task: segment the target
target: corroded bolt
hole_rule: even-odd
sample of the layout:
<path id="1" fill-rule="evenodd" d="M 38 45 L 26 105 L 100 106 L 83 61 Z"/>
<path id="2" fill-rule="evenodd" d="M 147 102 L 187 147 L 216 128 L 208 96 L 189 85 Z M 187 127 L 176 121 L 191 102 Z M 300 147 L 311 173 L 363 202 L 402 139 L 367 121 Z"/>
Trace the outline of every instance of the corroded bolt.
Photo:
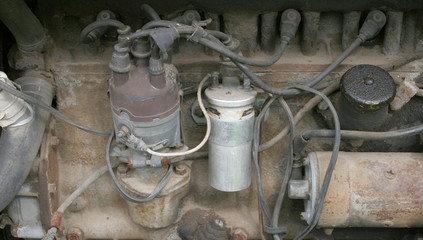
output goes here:
<path id="1" fill-rule="evenodd" d="M 127 165 L 121 164 L 120 164 L 117 169 L 117 172 L 122 173 L 127 173 L 129 169 Z"/>
<path id="2" fill-rule="evenodd" d="M 238 228 L 234 230 L 232 240 L 247 240 L 248 238 L 248 236 L 245 230 Z"/>
<path id="3" fill-rule="evenodd" d="M 177 165 L 175 168 L 175 170 L 176 174 L 181 175 L 182 175 L 186 174 L 187 170 L 185 166 L 183 165 Z"/>
<path id="4" fill-rule="evenodd" d="M 84 239 L 84 235 L 83 231 L 79 228 L 75 227 L 72 227 L 68 230 L 67 235 L 67 240 L 82 240 Z"/>
<path id="5" fill-rule="evenodd" d="M 56 136 L 51 136 L 50 138 L 50 142 L 51 146 L 58 146 L 60 142 L 59 138 Z"/>
<path id="6" fill-rule="evenodd" d="M 121 126 L 121 127 L 118 133 L 117 134 L 118 137 L 121 138 L 126 137 L 130 135 L 130 131 L 128 127 L 124 126 Z"/>

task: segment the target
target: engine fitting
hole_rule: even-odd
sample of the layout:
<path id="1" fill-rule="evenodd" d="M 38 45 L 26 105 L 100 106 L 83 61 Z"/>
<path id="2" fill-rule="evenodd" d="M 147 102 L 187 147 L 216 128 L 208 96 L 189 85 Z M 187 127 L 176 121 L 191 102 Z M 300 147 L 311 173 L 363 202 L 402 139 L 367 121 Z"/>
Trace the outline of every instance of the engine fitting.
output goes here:
<path id="1" fill-rule="evenodd" d="M 208 166 L 209 172 L 209 182 L 212 187 L 221 191 L 230 192 L 240 191 L 250 186 L 251 182 L 251 150 L 253 135 L 253 129 L 255 117 L 255 112 L 253 108 L 253 104 L 256 98 L 257 92 L 251 89 L 249 84 L 240 85 L 240 80 L 238 76 L 229 76 L 223 76 L 222 85 L 214 82 L 212 86 L 206 89 L 205 94 L 209 104 L 208 113 L 211 120 L 211 132 L 209 140 L 209 162 Z"/>
<path id="2" fill-rule="evenodd" d="M 148 148 L 155 150 L 162 149 L 168 147 L 177 147 L 181 144 L 180 123 L 180 109 L 178 79 L 178 73 L 175 67 L 170 64 L 164 64 L 161 58 L 156 59 L 149 57 L 150 49 L 150 41 L 139 41 L 132 47 L 132 53 L 136 56 L 134 66 L 130 63 L 127 49 L 121 53 L 117 47 L 112 61 L 113 79 L 110 85 L 110 100 L 112 108 L 115 133 L 118 141 L 135 150 L 144 151 Z M 119 56 L 120 65 L 116 64 L 117 60 L 115 56 Z M 115 68 L 119 65 L 119 69 Z"/>
<path id="3" fill-rule="evenodd" d="M 394 99 L 396 90 L 393 78 L 385 71 L 379 67 L 368 65 L 359 65 L 350 69 L 342 76 L 340 88 L 341 88 L 340 107 L 338 112 L 342 128 L 350 130 L 371 130 L 378 129 L 384 122 L 388 112 L 389 103 Z"/>

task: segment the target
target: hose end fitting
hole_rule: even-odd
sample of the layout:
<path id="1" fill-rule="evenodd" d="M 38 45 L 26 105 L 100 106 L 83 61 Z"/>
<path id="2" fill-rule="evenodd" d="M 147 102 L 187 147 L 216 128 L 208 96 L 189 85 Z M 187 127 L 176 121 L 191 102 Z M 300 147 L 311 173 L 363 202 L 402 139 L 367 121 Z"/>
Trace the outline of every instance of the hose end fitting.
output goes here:
<path id="1" fill-rule="evenodd" d="M 382 11 L 378 10 L 372 10 L 367 16 L 365 20 L 365 21 L 360 29 L 358 38 L 360 38 L 363 42 L 372 38 L 376 36 L 386 23 L 386 17 L 384 13 Z"/>
<path id="2" fill-rule="evenodd" d="M 281 22 L 281 36 L 282 40 L 286 40 L 288 42 L 294 37 L 298 28 L 299 24 L 301 20 L 301 16 L 299 12 L 297 10 L 293 9 L 287 9 L 282 13 Z"/>
<path id="3" fill-rule="evenodd" d="M 111 62 L 109 63 L 109 67 L 113 72 L 122 73 L 127 73 L 130 71 L 131 65 L 129 54 L 129 49 L 126 47 L 122 47 L 118 45 L 120 44 L 116 44 L 114 47 L 114 53 L 113 51 Z"/>

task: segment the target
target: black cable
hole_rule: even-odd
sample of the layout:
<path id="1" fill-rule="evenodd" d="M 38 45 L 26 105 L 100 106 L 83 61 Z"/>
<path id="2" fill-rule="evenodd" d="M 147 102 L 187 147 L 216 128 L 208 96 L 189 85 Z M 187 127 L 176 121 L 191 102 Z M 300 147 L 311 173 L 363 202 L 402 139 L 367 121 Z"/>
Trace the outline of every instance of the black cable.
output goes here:
<path id="1" fill-rule="evenodd" d="M 146 4 L 142 4 L 141 6 L 141 10 L 146 17 L 151 21 L 158 20 L 160 20 L 160 16 L 158 14 L 150 5 Z"/>
<path id="2" fill-rule="evenodd" d="M 287 97 L 292 97 L 300 93 L 296 90 L 291 88 L 287 88 L 279 89 L 271 87 L 265 83 L 260 79 L 253 73 L 244 65 L 238 62 L 233 60 L 235 64 L 254 84 L 262 89 L 267 92 L 272 94 Z M 362 40 L 357 38 L 351 46 L 347 49 L 331 64 L 321 73 L 317 76 L 310 82 L 305 85 L 311 87 L 320 82 L 331 72 L 347 57 L 351 54 L 351 52 L 357 48 L 361 44 Z"/>
<path id="3" fill-rule="evenodd" d="M 312 88 L 304 86 L 299 86 L 295 85 L 288 88 L 294 88 L 316 94 L 320 96 L 328 105 L 333 117 L 335 128 L 335 136 L 333 148 L 331 158 L 328 166 L 326 172 L 320 192 L 319 197 L 317 204 L 314 208 L 314 211 L 310 223 L 294 240 L 298 240 L 302 239 L 309 234 L 312 230 L 317 224 L 319 220 L 322 208 L 323 208 L 324 200 L 326 196 L 328 190 L 332 175 L 334 169 L 336 164 L 339 152 L 341 136 L 340 125 L 338 116 L 334 107 L 328 97 Z"/>
<path id="4" fill-rule="evenodd" d="M 128 26 L 117 20 L 113 19 L 105 19 L 103 20 L 98 20 L 90 24 L 83 29 L 80 35 L 80 41 L 83 43 L 89 43 L 93 40 L 88 37 L 88 36 L 90 32 L 97 28 L 104 27 L 113 27 L 117 28 L 121 30 L 125 30 L 129 27 Z"/>
<path id="5" fill-rule="evenodd" d="M 4 82 L 0 80 L 0 88 L 9 93 L 15 96 L 24 100 L 29 103 L 34 104 L 45 110 L 56 117 L 63 120 L 64 121 L 69 124 L 88 133 L 101 136 L 109 136 L 110 132 L 103 131 L 90 128 L 77 123 L 71 120 L 65 116 L 57 110 L 48 105 L 43 103 L 44 102 L 39 101 L 33 97 L 26 94 L 8 85 Z"/>
<path id="6" fill-rule="evenodd" d="M 199 43 L 218 52 L 234 61 L 244 64 L 260 67 L 266 67 L 271 65 L 278 61 L 281 57 L 285 50 L 288 43 L 287 41 L 281 41 L 281 43 L 275 54 L 270 58 L 266 60 L 255 60 L 247 58 L 244 57 L 224 47 L 218 43 L 215 42 L 205 38 L 201 38 L 203 39 L 200 39 Z"/>
<path id="7" fill-rule="evenodd" d="M 423 133 L 423 125 L 418 125 L 413 127 L 402 129 L 383 132 L 375 132 L 361 131 L 341 130 L 341 138 L 351 139 L 374 140 L 384 140 L 394 138 L 402 137 L 411 136 Z M 301 135 L 306 141 L 313 137 L 332 137 L 336 134 L 333 130 L 323 129 L 317 130 L 305 130 Z"/>
<path id="8" fill-rule="evenodd" d="M 113 132 L 110 136 L 106 146 L 106 160 L 110 176 L 112 177 L 113 182 L 117 188 L 123 198 L 124 197 L 126 200 L 137 203 L 142 203 L 150 201 L 156 198 L 158 195 L 168 183 L 173 172 L 173 170 L 172 166 L 169 167 L 165 175 L 161 180 L 159 183 L 150 194 L 148 197 L 144 198 L 137 198 L 133 197 L 126 192 L 119 183 L 113 171 L 113 169 L 110 160 L 110 147 L 114 137 L 114 133 Z"/>
<path id="9" fill-rule="evenodd" d="M 290 137 L 289 138 L 289 152 L 288 161 L 286 167 L 283 181 L 276 201 L 272 219 L 273 223 L 273 227 L 278 227 L 278 222 L 281 209 L 289 180 L 291 176 L 293 164 L 294 154 L 294 146 L 293 142 L 295 134 L 295 126 L 294 117 L 288 105 L 284 99 L 281 96 L 278 100 L 282 107 L 287 117 L 289 124 Z M 279 240 L 284 237 L 277 234 L 275 234 L 273 239 Z"/>
<path id="10" fill-rule="evenodd" d="M 273 97 L 269 99 L 268 99 L 266 103 L 263 106 L 261 110 L 259 115 L 258 115 L 254 125 L 253 140 L 253 145 L 252 152 L 254 165 L 255 167 L 257 188 L 258 198 L 260 205 L 266 218 L 268 223 L 272 222 L 270 211 L 268 206 L 264 197 L 263 189 L 261 179 L 261 175 L 259 166 L 258 161 L 258 153 L 259 155 L 258 149 L 260 138 L 261 123 L 264 117 L 266 112 L 270 106 L 276 98 L 277 97 Z"/>

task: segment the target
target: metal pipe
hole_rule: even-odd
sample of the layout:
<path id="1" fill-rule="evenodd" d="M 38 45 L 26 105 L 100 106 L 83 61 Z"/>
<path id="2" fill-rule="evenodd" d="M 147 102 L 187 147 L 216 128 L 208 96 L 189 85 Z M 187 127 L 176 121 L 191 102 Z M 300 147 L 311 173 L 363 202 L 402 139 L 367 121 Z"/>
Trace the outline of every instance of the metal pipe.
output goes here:
<path id="1" fill-rule="evenodd" d="M 0 0 L 0 17 L 1 21 L 5 24 L 12 33 L 16 40 L 17 41 L 18 49 L 23 52 L 28 52 L 41 51 L 44 46 L 45 40 L 45 33 L 43 27 L 40 22 L 37 18 L 31 11 L 28 7 L 23 0 Z"/>
<path id="2" fill-rule="evenodd" d="M 4 209 L 13 199 L 18 192 L 21 186 L 27 177 L 37 154 L 42 141 L 43 134 L 49 117 L 49 113 L 41 109 L 33 104 L 34 114 L 34 119 L 29 123 L 24 126 L 3 128 L 0 139 L 0 211 Z M 51 85 L 43 79 L 32 77 L 23 77 L 14 81 L 21 86 L 23 92 L 36 98 L 43 103 L 50 105 L 53 97 L 53 90 Z"/>

